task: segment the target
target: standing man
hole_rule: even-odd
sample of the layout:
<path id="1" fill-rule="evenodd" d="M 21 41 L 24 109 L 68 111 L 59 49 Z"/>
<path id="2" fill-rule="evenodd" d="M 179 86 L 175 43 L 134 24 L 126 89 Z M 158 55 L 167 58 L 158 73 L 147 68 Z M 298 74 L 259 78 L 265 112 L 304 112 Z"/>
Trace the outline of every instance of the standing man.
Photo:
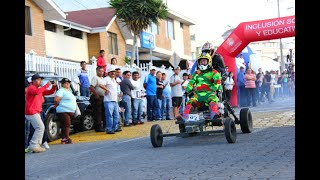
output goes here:
<path id="1" fill-rule="evenodd" d="M 123 79 L 120 84 L 120 87 L 123 94 L 122 99 L 122 100 L 125 110 L 124 114 L 125 114 L 123 122 L 124 123 L 124 127 L 126 127 L 130 126 L 129 119 L 130 119 L 131 111 L 131 96 L 132 98 L 131 92 L 134 88 L 130 80 L 131 76 L 131 72 L 129 71 L 124 71 L 123 74 Z"/>
<path id="2" fill-rule="evenodd" d="M 242 54 L 240 54 L 238 59 L 237 57 L 236 59 L 236 63 L 238 67 L 239 68 L 243 67 L 244 69 L 246 66 L 246 64 Z"/>
<path id="3" fill-rule="evenodd" d="M 262 102 L 262 97 L 261 88 L 263 81 L 264 76 L 262 72 L 262 68 L 260 68 L 259 67 L 258 72 L 256 75 L 256 99 L 258 100 L 258 104 L 261 104 Z"/>
<path id="4" fill-rule="evenodd" d="M 43 95 L 49 95 L 54 93 L 56 89 L 56 83 L 52 84 L 52 89 L 48 90 L 47 89 L 51 84 L 49 80 L 46 85 L 45 85 L 40 88 L 42 79 L 45 79 L 38 74 L 36 74 L 31 77 L 32 82 L 26 91 L 26 96 L 25 113 L 25 117 L 31 124 L 35 130 L 33 134 L 32 139 L 30 140 L 28 149 L 35 153 L 42 152 L 46 151 L 46 149 L 40 146 L 42 144 L 42 140 L 44 133 L 45 127 L 43 122 L 42 121 L 40 114 L 42 110 L 42 105 L 44 101 Z"/>
<path id="5" fill-rule="evenodd" d="M 78 84 L 79 84 L 80 88 L 80 95 L 83 96 L 89 97 L 90 95 L 90 91 L 89 89 L 90 85 L 89 78 L 89 74 L 86 68 L 86 63 L 85 61 L 81 61 L 80 63 L 81 69 L 77 71 L 76 72 L 74 76 L 73 81 Z"/>
<path id="6" fill-rule="evenodd" d="M 164 73 L 162 73 L 162 79 L 164 86 L 163 93 L 163 97 L 161 107 L 161 117 L 164 117 L 164 111 L 166 111 L 166 120 L 173 120 L 170 118 L 171 102 L 171 88 L 169 84 L 169 82 L 170 81 L 166 80 L 166 74 Z"/>
<path id="7" fill-rule="evenodd" d="M 156 80 L 155 73 L 156 75 L 156 70 L 154 66 L 152 66 L 149 75 L 147 75 L 144 81 L 144 88 L 146 89 L 147 105 L 147 121 L 152 121 L 156 119 L 160 116 L 157 113 L 157 109 L 159 109 L 160 108 L 157 101 L 156 92 L 157 85 L 156 84 Z"/>
<path id="8" fill-rule="evenodd" d="M 245 95 L 246 97 L 245 86 L 244 70 L 244 67 L 240 67 L 240 70 L 238 74 L 237 75 L 237 82 L 239 89 L 240 105 L 240 107 L 245 107 L 247 103 L 246 100 Z"/>
<path id="9" fill-rule="evenodd" d="M 118 129 L 119 117 L 119 113 L 118 111 L 119 107 L 117 102 L 118 98 L 117 93 L 117 85 L 118 85 L 115 79 L 115 69 L 113 68 L 114 69 L 109 69 L 108 74 L 108 76 L 103 79 L 103 81 L 107 88 L 104 97 L 104 102 L 106 121 L 106 133 L 109 134 L 115 134 L 115 132 L 118 132 L 122 130 Z"/>
<path id="10" fill-rule="evenodd" d="M 118 103 L 118 104 L 120 108 L 124 108 L 122 100 L 123 93 L 121 91 L 120 84 L 123 79 L 122 76 L 121 69 L 119 68 L 114 69 L 116 70 L 116 78 L 115 78 L 118 85 L 117 87 Z M 122 123 L 124 122 L 124 112 L 121 111 L 119 112 Z M 119 120 L 119 127 L 121 123 L 120 122 Z M 112 68 L 112 67 L 113 66 L 109 67 Z"/>
<path id="11" fill-rule="evenodd" d="M 104 69 L 104 73 L 103 77 L 106 77 L 107 75 L 107 69 L 106 62 L 104 58 L 105 52 L 104 50 L 100 50 L 99 55 L 97 61 L 97 66 L 102 66 Z"/>
<path id="12" fill-rule="evenodd" d="M 178 66 L 174 68 L 174 73 L 171 77 L 170 80 L 171 92 L 172 100 L 173 112 L 174 118 L 177 118 L 179 115 L 179 109 L 182 102 L 182 98 L 183 94 L 182 90 L 182 86 L 181 84 L 182 82 L 179 76 L 180 70 L 181 70 L 179 66 Z"/>
<path id="13" fill-rule="evenodd" d="M 164 87 L 164 85 L 162 79 L 162 74 L 159 70 L 156 74 L 156 80 L 157 88 L 156 92 L 157 100 L 159 107 L 157 110 L 157 114 L 159 115 L 156 120 L 162 120 L 163 118 L 162 113 L 161 115 L 161 110 L 163 95 L 162 95 Z"/>
<path id="14" fill-rule="evenodd" d="M 90 89 L 92 93 L 91 97 L 90 98 L 90 102 L 93 108 L 94 120 L 94 130 L 97 132 L 104 132 L 103 126 L 105 117 L 104 116 L 105 113 L 103 101 L 105 92 L 107 92 L 102 88 L 99 86 L 103 84 L 103 75 L 104 71 L 103 67 L 99 66 L 96 69 L 96 76 L 93 77 L 91 81 Z"/>
<path id="15" fill-rule="evenodd" d="M 143 103 L 142 99 L 143 95 L 142 96 L 143 90 L 140 81 L 140 76 L 138 71 L 136 71 L 132 73 L 133 79 L 132 77 L 131 82 L 134 88 L 132 95 L 133 101 L 133 114 L 132 112 L 133 123 L 134 125 L 138 124 L 142 124 L 145 122 L 141 121 L 142 117 L 142 108 Z"/>
<path id="16" fill-rule="evenodd" d="M 189 81 L 188 77 L 189 77 L 188 73 L 183 73 L 183 80 L 181 84 L 182 86 L 182 92 L 184 95 L 186 88 L 187 84 L 188 86 Z M 183 113 L 185 106 L 185 105 L 188 100 L 185 96 L 182 96 L 182 104 L 179 111 L 180 111 L 180 114 L 184 114 Z"/>

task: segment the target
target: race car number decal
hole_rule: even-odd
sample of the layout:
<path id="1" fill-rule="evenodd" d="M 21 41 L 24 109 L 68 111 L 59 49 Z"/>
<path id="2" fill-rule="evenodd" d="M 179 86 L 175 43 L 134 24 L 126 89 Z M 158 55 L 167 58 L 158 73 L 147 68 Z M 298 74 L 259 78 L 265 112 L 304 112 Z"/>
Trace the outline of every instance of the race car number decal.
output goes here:
<path id="1" fill-rule="evenodd" d="M 199 115 L 197 114 L 189 114 L 188 117 L 188 121 L 199 121 L 200 119 Z"/>

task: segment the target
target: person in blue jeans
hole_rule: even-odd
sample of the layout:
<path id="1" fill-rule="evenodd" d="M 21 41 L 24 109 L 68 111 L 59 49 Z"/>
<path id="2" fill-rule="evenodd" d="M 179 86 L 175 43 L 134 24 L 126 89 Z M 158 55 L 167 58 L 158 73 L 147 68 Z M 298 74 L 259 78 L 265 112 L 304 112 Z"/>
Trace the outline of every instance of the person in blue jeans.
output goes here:
<path id="1" fill-rule="evenodd" d="M 162 78 L 164 86 L 163 93 L 162 92 L 163 97 L 160 110 L 161 112 L 161 116 L 163 120 L 164 118 L 164 111 L 166 114 L 166 120 L 173 120 L 170 118 L 171 102 L 171 88 L 167 79 L 166 81 L 166 74 L 164 73 L 162 73 Z"/>
<path id="2" fill-rule="evenodd" d="M 140 119 L 142 119 L 142 115 L 143 101 L 142 99 L 144 94 L 143 91 L 142 87 L 140 83 L 140 77 L 139 72 L 136 71 L 132 73 L 133 78 L 131 80 L 132 85 L 134 86 L 134 90 L 132 92 L 132 98 L 133 102 L 132 111 L 132 121 L 133 125 L 141 124 L 145 123 Z"/>
<path id="3" fill-rule="evenodd" d="M 80 95 L 83 96 L 89 97 L 90 95 L 90 89 L 89 74 L 86 68 L 86 62 L 84 61 L 80 61 L 81 69 L 76 72 L 73 78 L 73 80 L 75 83 L 79 84 L 80 88 Z"/>
<path id="4" fill-rule="evenodd" d="M 240 107 L 245 107 L 247 103 L 246 98 L 245 84 L 244 73 L 245 73 L 244 71 L 244 67 L 240 67 L 240 70 L 237 75 L 237 84 L 239 88 L 239 93 Z"/>
<path id="5" fill-rule="evenodd" d="M 121 92 L 120 85 L 121 81 L 123 80 L 121 70 L 120 68 L 116 68 L 115 71 L 115 76 L 116 74 L 115 78 L 118 85 L 117 87 L 118 101 L 118 105 L 120 108 L 124 108 L 122 100 L 122 97 L 123 93 Z M 119 127 L 122 121 L 123 124 L 124 116 L 124 112 L 120 111 L 122 112 L 119 112 L 121 120 L 120 118 L 119 123 Z M 112 69 L 112 66 L 111 67 Z"/>
<path id="6" fill-rule="evenodd" d="M 101 89 L 102 87 L 106 92 L 104 96 L 105 118 L 106 116 L 106 133 L 109 134 L 115 134 L 115 132 L 117 132 L 121 131 L 121 128 L 119 128 L 119 113 L 118 98 L 117 87 L 118 85 L 115 79 L 115 70 L 116 69 L 112 68 L 108 70 L 108 76 L 106 76 L 103 80 L 103 85 L 101 85 Z"/>
<path id="7" fill-rule="evenodd" d="M 183 80 L 181 84 L 182 86 L 182 92 L 185 93 L 185 91 L 186 87 L 189 82 L 189 78 L 188 80 L 189 74 L 187 73 L 183 73 Z M 183 94 L 182 99 L 182 103 L 180 107 L 179 112 L 181 114 L 183 114 L 184 109 L 187 101 L 189 100 L 187 96 L 186 98 Z"/>
<path id="8" fill-rule="evenodd" d="M 147 121 L 151 121 L 156 120 L 160 118 L 159 116 L 161 116 L 157 113 L 157 109 L 159 109 L 160 108 L 157 100 L 156 93 L 157 86 L 156 84 L 156 80 L 155 73 L 156 75 L 156 70 L 154 66 L 153 65 L 150 69 L 150 74 L 145 77 L 144 84 L 143 84 L 145 89 L 146 89 L 147 107 Z"/>
<path id="9" fill-rule="evenodd" d="M 160 108 L 158 108 L 156 113 L 159 115 L 156 120 L 163 120 L 163 117 L 160 110 L 161 110 L 162 101 L 163 97 L 163 93 L 164 85 L 162 79 L 162 74 L 159 70 L 156 74 L 156 80 L 157 88 L 156 93 L 158 104 Z"/>
<path id="10" fill-rule="evenodd" d="M 122 99 L 125 111 L 124 114 L 125 115 L 124 117 L 123 124 L 124 122 L 124 127 L 129 126 L 130 126 L 129 119 L 130 121 L 131 111 L 131 96 L 132 98 L 131 90 L 135 89 L 130 80 L 131 76 L 131 72 L 129 71 L 124 71 L 123 74 L 123 79 L 120 84 L 120 88 L 123 94 Z"/>

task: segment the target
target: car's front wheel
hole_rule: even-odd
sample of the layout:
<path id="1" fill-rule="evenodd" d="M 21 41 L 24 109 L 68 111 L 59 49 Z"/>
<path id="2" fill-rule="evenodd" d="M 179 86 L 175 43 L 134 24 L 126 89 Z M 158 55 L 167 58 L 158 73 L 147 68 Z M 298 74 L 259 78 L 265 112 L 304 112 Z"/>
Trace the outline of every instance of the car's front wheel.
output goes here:
<path id="1" fill-rule="evenodd" d="M 60 122 L 58 121 L 54 121 L 54 114 L 52 113 L 48 113 L 45 120 L 45 130 L 47 134 L 48 138 L 49 141 L 53 141 L 59 139 L 60 137 Z"/>

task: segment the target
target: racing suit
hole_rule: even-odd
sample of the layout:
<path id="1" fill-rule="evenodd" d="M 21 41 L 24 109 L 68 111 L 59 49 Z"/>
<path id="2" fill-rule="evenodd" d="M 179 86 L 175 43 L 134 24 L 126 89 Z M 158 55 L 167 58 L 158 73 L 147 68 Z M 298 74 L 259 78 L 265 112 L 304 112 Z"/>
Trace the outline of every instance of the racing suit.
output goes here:
<path id="1" fill-rule="evenodd" d="M 184 118 L 187 118 L 188 114 L 190 114 L 191 106 L 195 106 L 199 107 L 205 105 L 209 105 L 211 119 L 213 119 L 217 114 L 218 116 L 218 103 L 219 99 L 216 95 L 216 91 L 222 91 L 221 79 L 221 75 L 220 74 L 217 70 L 213 69 L 209 69 L 204 71 L 197 70 L 190 81 L 186 87 L 186 93 L 188 93 L 195 89 L 195 92 L 193 96 L 187 101 L 183 115 Z"/>

